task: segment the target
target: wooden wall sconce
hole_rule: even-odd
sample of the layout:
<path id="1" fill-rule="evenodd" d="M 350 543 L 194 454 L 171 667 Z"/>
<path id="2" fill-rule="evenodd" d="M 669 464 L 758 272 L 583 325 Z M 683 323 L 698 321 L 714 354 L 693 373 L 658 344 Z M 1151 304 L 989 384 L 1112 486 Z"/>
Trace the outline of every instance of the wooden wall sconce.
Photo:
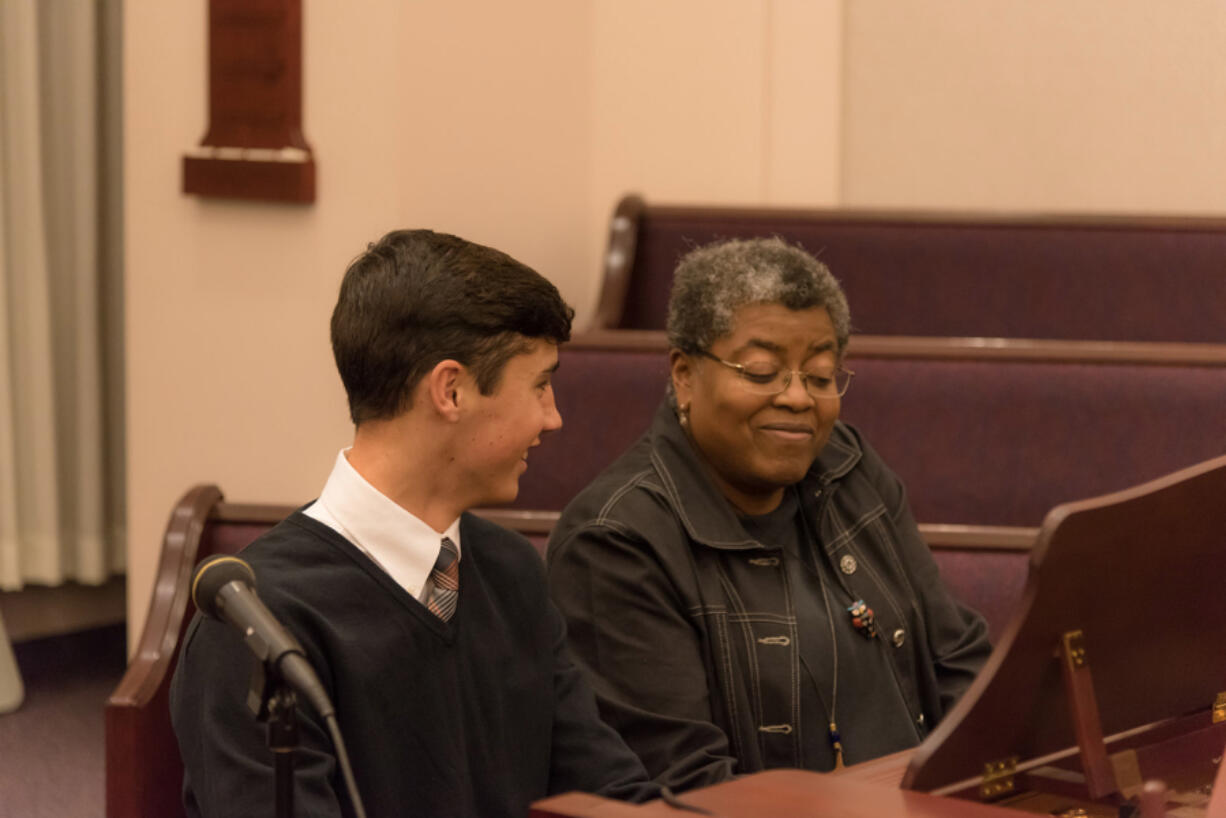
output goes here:
<path id="1" fill-rule="evenodd" d="M 315 200 L 315 161 L 302 129 L 302 0 L 209 0 L 209 127 L 199 146 L 183 157 L 183 192 L 204 196 L 309 203 Z"/>

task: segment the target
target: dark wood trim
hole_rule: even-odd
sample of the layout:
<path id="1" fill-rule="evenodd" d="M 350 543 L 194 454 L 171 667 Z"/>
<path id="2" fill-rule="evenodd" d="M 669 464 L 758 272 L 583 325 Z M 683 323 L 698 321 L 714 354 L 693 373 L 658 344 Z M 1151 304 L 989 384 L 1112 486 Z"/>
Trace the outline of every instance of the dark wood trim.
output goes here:
<path id="1" fill-rule="evenodd" d="M 611 219 L 607 247 L 604 259 L 604 273 L 602 289 L 592 327 L 611 327 L 620 323 L 636 253 L 641 218 L 646 206 L 644 199 L 636 194 L 629 194 L 620 200 Z"/>
<path id="2" fill-rule="evenodd" d="M 313 203 L 316 193 L 316 167 L 313 153 L 303 133 L 302 0 L 263 0 L 259 3 L 208 0 L 208 127 L 199 147 L 182 158 L 182 192 L 207 197 L 302 203 Z"/>
<path id="3" fill-rule="evenodd" d="M 162 758 L 150 761 L 145 743 L 149 735 L 166 730 L 165 702 L 168 692 L 168 675 L 190 599 L 190 580 L 207 518 L 223 497 L 216 485 L 198 485 L 187 492 L 173 510 L 162 544 L 152 595 L 138 646 L 121 681 L 105 704 L 106 812 L 108 818 L 137 818 L 141 816 L 182 814 L 175 791 L 173 801 L 162 800 L 170 797 L 165 790 L 147 786 L 148 781 L 175 771 L 178 759 Z M 160 765 L 159 769 L 137 766 L 144 763 Z"/>
<path id="4" fill-rule="evenodd" d="M 1048 362 L 1200 366 L 1215 367 L 1226 366 L 1226 344 L 1162 342 L 1085 341 L 1006 338 L 974 338 L 862 335 L 851 337 L 847 354 L 860 358 L 897 358 Z"/>
<path id="5" fill-rule="evenodd" d="M 975 550 L 1030 551 L 1038 537 L 1039 528 L 1032 527 L 941 524 L 922 524 L 918 525 L 921 535 L 931 548 L 954 550 L 962 549 Z"/>
<path id="6" fill-rule="evenodd" d="M 749 207 L 674 204 L 660 205 L 648 204 L 635 194 L 629 194 L 641 202 L 641 212 L 653 220 L 725 221 L 730 220 L 758 221 L 773 224 L 789 221 L 820 222 L 834 224 L 886 224 L 930 226 L 934 227 L 1036 229 L 1071 228 L 1132 231 L 1153 230 L 1195 232 L 1226 232 L 1226 218 L 1191 214 L 1151 215 L 1136 213 L 1067 213 L 1011 211 L 904 210 L 843 208 L 838 209 Z"/>
<path id="7" fill-rule="evenodd" d="M 210 512 L 223 498 L 216 485 L 196 486 L 184 496 L 172 513 L 165 535 L 147 615 L 141 638 L 128 671 L 111 697 L 111 703 L 128 704 L 144 700 L 150 692 L 146 683 L 159 675 L 155 666 L 164 667 L 170 660 L 179 631 L 177 624 L 182 620 L 189 598 L 190 577 L 203 531 L 203 524 Z M 132 672 L 148 666 L 149 673 Z"/>
<path id="8" fill-rule="evenodd" d="M 847 355 L 854 358 L 1008 361 L 1226 367 L 1226 344 L 1171 342 L 1128 342 L 995 338 L 853 335 L 849 342 Z M 648 352 L 666 352 L 668 348 L 667 334 L 661 330 L 631 330 L 599 329 L 577 334 L 568 346 L 586 350 Z"/>
<path id="9" fill-rule="evenodd" d="M 210 518 L 229 523 L 246 523 L 274 525 L 289 516 L 298 507 L 291 505 L 231 503 L 227 502 L 219 502 L 212 510 Z"/>
<path id="10" fill-rule="evenodd" d="M 183 156 L 183 193 L 212 198 L 243 199 L 308 204 L 314 202 L 316 193 L 316 167 L 312 156 L 299 161 L 271 161 L 194 156 Z"/>
<path id="11" fill-rule="evenodd" d="M 480 509 L 473 509 L 473 513 L 498 525 L 526 535 L 547 535 L 551 533 L 560 516 L 560 511 L 551 511 L 508 509 Z"/>
<path id="12" fill-rule="evenodd" d="M 532 804 L 528 818 L 676 818 L 701 814 L 735 818 L 766 816 L 788 816 L 792 818 L 811 818 L 852 815 L 886 818 L 1017 818 L 1024 813 L 1006 807 L 956 799 L 942 799 L 929 794 L 869 783 L 848 776 L 794 769 L 774 769 L 747 774 L 726 782 L 688 791 L 669 800 L 656 799 L 640 805 L 633 805 L 588 794 L 575 792 L 550 797 Z"/>
<path id="13" fill-rule="evenodd" d="M 953 550 L 982 550 L 1029 551 L 1038 536 L 1038 528 L 949 524 L 919 524 L 919 530 L 930 547 Z M 507 509 L 474 509 L 474 513 L 497 524 L 524 534 L 549 535 L 560 517 L 559 511 Z"/>

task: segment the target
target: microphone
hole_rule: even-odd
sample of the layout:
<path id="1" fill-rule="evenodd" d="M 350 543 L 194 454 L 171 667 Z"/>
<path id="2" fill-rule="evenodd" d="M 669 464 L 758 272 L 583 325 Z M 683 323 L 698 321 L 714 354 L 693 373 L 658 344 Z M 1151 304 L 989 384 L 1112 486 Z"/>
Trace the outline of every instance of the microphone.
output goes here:
<path id="1" fill-rule="evenodd" d="M 336 714 L 323 686 L 307 659 L 301 645 L 277 620 L 257 596 L 255 575 L 249 564 L 236 556 L 216 555 L 201 562 L 196 569 L 192 584 L 192 600 L 200 611 L 211 618 L 229 623 L 243 633 L 246 642 L 257 658 L 307 699 L 325 721 Z"/>

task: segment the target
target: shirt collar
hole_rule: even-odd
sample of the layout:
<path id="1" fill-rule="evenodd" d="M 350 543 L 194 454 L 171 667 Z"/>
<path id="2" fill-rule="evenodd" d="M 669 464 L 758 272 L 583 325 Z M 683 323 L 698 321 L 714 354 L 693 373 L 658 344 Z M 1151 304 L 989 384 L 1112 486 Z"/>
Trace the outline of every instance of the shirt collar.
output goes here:
<path id="1" fill-rule="evenodd" d="M 338 454 L 334 467 L 317 501 L 304 512 L 329 525 L 366 554 L 414 597 L 418 599 L 438 557 L 442 537 L 449 537 L 461 555 L 460 520 L 458 516 L 441 535 L 419 518 L 376 489 L 349 463 L 346 448 Z"/>

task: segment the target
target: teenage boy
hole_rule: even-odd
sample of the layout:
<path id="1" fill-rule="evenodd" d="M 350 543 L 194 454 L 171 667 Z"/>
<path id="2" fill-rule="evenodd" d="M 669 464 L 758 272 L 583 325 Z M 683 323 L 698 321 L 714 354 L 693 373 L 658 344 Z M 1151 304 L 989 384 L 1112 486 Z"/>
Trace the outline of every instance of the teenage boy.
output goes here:
<path id="1" fill-rule="evenodd" d="M 319 499 L 296 512 L 246 549 L 242 555 L 255 571 L 260 599 L 300 642 L 336 708 L 362 800 L 369 816 L 525 816 L 532 800 L 572 789 L 641 801 L 656 794 L 636 756 L 598 717 L 592 694 L 566 652 L 563 621 L 548 599 L 540 557 L 525 539 L 468 513 L 468 509 L 513 501 L 531 448 L 561 423 L 550 387 L 560 344 L 568 340 L 573 312 L 545 278 L 501 252 L 429 230 L 391 232 L 354 261 L 345 274 L 331 324 L 333 350 L 356 429 L 352 446 L 340 453 Z M 187 633 L 171 693 L 172 717 L 185 765 L 184 798 L 189 816 L 264 816 L 272 813 L 273 756 L 247 702 L 253 660 L 236 629 L 198 615 Z M 328 730 L 306 705 L 299 707 L 300 744 L 295 756 L 295 808 L 300 816 L 352 816 Z"/>

